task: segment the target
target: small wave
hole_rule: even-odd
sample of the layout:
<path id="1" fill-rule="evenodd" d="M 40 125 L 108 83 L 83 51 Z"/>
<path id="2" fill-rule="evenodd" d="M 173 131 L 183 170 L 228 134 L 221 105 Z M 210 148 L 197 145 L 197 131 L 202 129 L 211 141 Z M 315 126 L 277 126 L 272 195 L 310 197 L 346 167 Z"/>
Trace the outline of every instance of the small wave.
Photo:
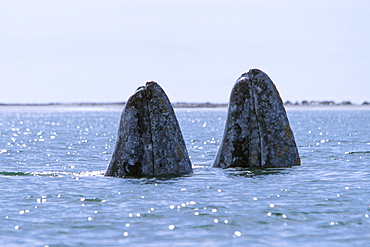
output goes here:
<path id="1" fill-rule="evenodd" d="M 247 167 L 243 168 L 237 167 L 226 168 L 226 173 L 228 176 L 241 177 L 245 177 L 252 178 L 257 176 L 261 176 L 261 177 L 269 175 L 275 175 L 284 174 L 289 172 L 290 171 L 285 168 L 287 167 L 275 168 L 271 168 L 251 167 Z"/>
<path id="2" fill-rule="evenodd" d="M 98 171 L 76 172 L 61 172 L 57 171 L 39 172 L 10 172 L 2 171 L 1 170 L 0 175 L 5 176 L 31 176 L 50 177 L 61 177 L 68 176 L 81 177 L 100 176 L 104 176 L 104 174 L 105 170 L 100 170 Z"/>
<path id="3" fill-rule="evenodd" d="M 350 151 L 348 152 L 343 153 L 345 154 L 369 154 L 370 152 L 370 151 Z"/>
<path id="4" fill-rule="evenodd" d="M 0 175 L 5 176 L 32 176 L 34 175 L 28 172 L 8 172 L 2 171 L 1 170 Z"/>

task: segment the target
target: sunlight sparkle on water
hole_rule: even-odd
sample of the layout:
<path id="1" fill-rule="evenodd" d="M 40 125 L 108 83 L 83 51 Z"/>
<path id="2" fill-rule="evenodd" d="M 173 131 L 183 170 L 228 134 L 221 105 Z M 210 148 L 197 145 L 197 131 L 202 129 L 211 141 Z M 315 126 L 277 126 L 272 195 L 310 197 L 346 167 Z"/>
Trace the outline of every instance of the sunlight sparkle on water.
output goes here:
<path id="1" fill-rule="evenodd" d="M 175 225 L 170 225 L 168 226 L 169 230 L 174 230 L 175 229 Z"/>

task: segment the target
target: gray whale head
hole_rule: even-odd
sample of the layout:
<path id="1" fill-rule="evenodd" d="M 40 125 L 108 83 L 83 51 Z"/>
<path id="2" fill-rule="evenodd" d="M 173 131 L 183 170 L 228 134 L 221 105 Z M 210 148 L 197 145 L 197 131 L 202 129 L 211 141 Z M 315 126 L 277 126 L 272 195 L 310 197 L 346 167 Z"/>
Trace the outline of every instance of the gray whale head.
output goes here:
<path id="1" fill-rule="evenodd" d="M 263 72 L 257 69 L 252 69 L 239 77 L 232 90 L 229 103 L 228 115 L 223 138 L 212 167 L 219 167 L 223 168 L 234 167 L 288 167 L 300 165 L 300 160 L 294 136 L 289 124 L 285 109 L 279 93 L 271 79 Z"/>
<path id="2" fill-rule="evenodd" d="M 128 176 L 153 176 L 178 175 L 192 173 L 192 167 L 182 134 L 175 114 L 171 104 L 163 89 L 155 81 L 148 81 L 145 86 L 139 87 L 133 95 L 128 100 L 122 112 L 116 144 L 111 160 L 105 174 L 107 176 L 121 177 Z"/>

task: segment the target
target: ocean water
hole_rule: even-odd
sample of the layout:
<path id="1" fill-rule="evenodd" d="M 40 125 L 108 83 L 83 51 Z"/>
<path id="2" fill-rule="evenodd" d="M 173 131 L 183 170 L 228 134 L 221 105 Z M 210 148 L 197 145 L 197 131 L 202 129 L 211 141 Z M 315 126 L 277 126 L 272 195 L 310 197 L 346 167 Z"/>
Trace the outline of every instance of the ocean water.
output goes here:
<path id="1" fill-rule="evenodd" d="M 370 109 L 354 110 L 338 108 L 321 109 L 299 108 L 288 109 L 288 115 L 300 152 L 302 166 L 282 169 L 224 169 L 210 168 L 222 136 L 227 113 L 227 109 L 175 109 L 194 168 L 194 174 L 175 178 L 116 178 L 103 176 L 114 146 L 121 109 L 57 107 L 44 107 L 10 108 L 2 107 L 0 114 L 0 246 L 232 246 L 369 246 L 370 240 Z"/>

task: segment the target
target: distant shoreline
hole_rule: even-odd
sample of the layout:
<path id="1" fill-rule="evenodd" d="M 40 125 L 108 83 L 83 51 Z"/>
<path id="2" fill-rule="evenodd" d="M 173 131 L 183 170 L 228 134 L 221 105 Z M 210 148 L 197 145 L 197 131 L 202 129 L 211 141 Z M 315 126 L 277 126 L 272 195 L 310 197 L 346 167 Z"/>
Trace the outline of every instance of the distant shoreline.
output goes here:
<path id="1" fill-rule="evenodd" d="M 3 107 L 123 107 L 125 104 L 125 102 L 99 103 L 88 102 L 86 103 L 82 102 L 80 103 L 0 103 L 0 108 Z M 337 103 L 333 101 L 307 101 L 297 102 L 293 103 L 287 100 L 284 104 L 287 108 L 294 108 L 329 107 L 339 107 L 343 106 L 350 107 L 354 106 L 355 107 L 370 106 L 370 102 L 364 102 L 361 104 L 354 104 L 349 101 L 344 101 L 340 103 Z M 226 103 L 212 103 L 208 102 L 200 103 L 176 102 L 171 104 L 175 108 L 225 108 L 229 105 Z"/>
<path id="2" fill-rule="evenodd" d="M 125 104 L 125 102 L 118 102 L 114 103 L 28 103 L 0 103 L 0 108 L 3 107 L 123 107 Z M 177 103 L 172 103 L 173 108 L 221 108 L 226 107 L 229 105 L 226 103 L 211 103 L 207 102 L 203 103 L 195 103 L 175 102 Z"/>

